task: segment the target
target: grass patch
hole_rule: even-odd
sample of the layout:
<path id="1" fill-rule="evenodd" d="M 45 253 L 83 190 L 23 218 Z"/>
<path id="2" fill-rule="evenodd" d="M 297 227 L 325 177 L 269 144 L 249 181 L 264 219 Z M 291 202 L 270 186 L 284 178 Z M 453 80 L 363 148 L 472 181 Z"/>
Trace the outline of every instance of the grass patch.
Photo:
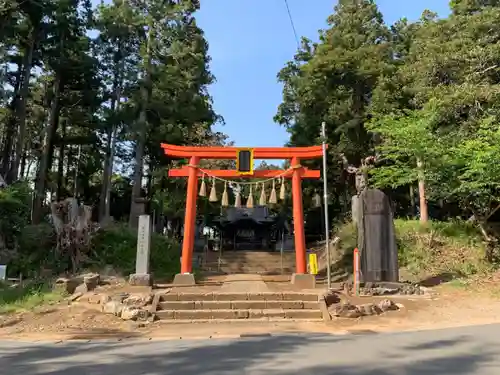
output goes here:
<path id="1" fill-rule="evenodd" d="M 423 226 L 419 221 L 396 220 L 395 224 L 397 235 L 400 262 L 409 272 L 416 276 L 437 275 L 448 275 L 449 280 L 491 272 L 495 267 L 486 261 L 486 248 L 481 235 L 477 229 L 469 223 L 459 221 L 441 222 L 430 222 Z"/>
<path id="2" fill-rule="evenodd" d="M 459 221 L 440 222 L 432 221 L 424 225 L 416 220 L 407 220 L 397 219 L 395 225 L 400 266 L 404 268 L 417 279 L 421 280 L 432 276 L 441 277 L 447 281 L 470 277 L 474 275 L 486 274 L 494 270 L 495 266 L 486 261 L 486 247 L 478 230 L 471 224 Z M 341 239 L 339 248 L 342 260 L 341 264 L 348 272 L 352 272 L 352 256 L 353 250 L 357 245 L 356 227 L 350 222 L 338 228 L 337 234 Z"/>
<path id="3" fill-rule="evenodd" d="M 58 303 L 65 297 L 62 292 L 54 291 L 48 283 L 33 283 L 13 287 L 6 284 L 0 284 L 0 313 L 10 313 L 28 311 L 32 310 L 37 307 L 45 305 L 50 305 Z"/>

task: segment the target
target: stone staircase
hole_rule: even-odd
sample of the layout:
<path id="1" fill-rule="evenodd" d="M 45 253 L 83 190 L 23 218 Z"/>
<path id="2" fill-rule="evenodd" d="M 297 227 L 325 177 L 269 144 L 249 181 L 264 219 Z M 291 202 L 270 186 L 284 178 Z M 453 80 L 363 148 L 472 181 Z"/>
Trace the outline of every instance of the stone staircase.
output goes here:
<path id="1" fill-rule="evenodd" d="M 316 321 L 323 321 L 318 294 L 312 293 L 290 292 L 231 293 L 220 292 L 204 293 L 171 293 L 157 294 L 153 306 L 157 318 L 162 321 L 179 322 L 214 322 L 222 320 L 227 321 L 281 321 L 285 320 Z"/>
<path id="2" fill-rule="evenodd" d="M 292 274 L 295 270 L 295 252 L 284 252 L 282 259 L 280 252 L 250 251 L 238 250 L 240 251 L 224 251 L 221 255 L 219 266 L 219 253 L 214 252 L 208 253 L 203 264 L 202 269 L 207 272 L 225 274 L 259 274 L 263 275 L 282 274 Z"/>

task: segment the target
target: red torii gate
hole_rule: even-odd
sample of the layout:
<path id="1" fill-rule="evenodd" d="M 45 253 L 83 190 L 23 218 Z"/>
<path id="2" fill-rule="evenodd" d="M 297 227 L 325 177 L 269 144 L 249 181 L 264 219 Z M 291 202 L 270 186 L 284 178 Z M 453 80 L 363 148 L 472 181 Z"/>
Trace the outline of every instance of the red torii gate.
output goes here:
<path id="1" fill-rule="evenodd" d="M 252 150 L 254 159 L 290 160 L 291 168 L 285 172 L 281 170 L 256 170 L 249 174 L 243 175 L 236 170 L 208 170 L 211 176 L 222 178 L 263 178 L 284 177 L 292 180 L 293 215 L 296 263 L 296 275 L 307 275 L 306 249 L 304 225 L 302 191 L 302 178 L 319 179 L 321 175 L 319 170 L 311 170 L 301 165 L 301 160 L 317 159 L 323 156 L 322 146 L 296 147 L 270 147 L 244 148 L 217 146 L 179 146 L 161 143 L 166 156 L 177 158 L 189 158 L 189 165 L 176 169 L 171 169 L 168 177 L 188 177 L 183 243 L 182 248 L 181 274 L 176 276 L 178 283 L 193 283 L 195 279 L 191 276 L 195 233 L 196 206 L 198 191 L 198 179 L 205 174 L 198 166 L 201 159 L 235 160 L 240 150 Z"/>

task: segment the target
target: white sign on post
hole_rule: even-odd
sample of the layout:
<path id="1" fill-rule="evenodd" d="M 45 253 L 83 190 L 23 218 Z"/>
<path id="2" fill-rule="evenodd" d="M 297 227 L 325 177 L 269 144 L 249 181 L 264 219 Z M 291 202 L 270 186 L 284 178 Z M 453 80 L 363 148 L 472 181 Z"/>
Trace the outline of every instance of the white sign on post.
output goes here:
<path id="1" fill-rule="evenodd" d="M 142 275 L 149 274 L 150 247 L 151 239 L 151 223 L 149 215 L 139 215 L 138 232 L 137 252 L 136 261 L 136 274 Z"/>

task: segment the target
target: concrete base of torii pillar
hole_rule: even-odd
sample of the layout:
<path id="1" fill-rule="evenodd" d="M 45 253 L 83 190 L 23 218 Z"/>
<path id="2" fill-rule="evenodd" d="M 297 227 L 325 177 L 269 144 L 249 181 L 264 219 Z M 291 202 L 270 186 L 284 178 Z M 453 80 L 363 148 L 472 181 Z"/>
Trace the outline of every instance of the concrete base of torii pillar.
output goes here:
<path id="1" fill-rule="evenodd" d="M 301 289 L 315 289 L 316 285 L 316 279 L 315 275 L 309 274 L 300 274 L 294 273 L 291 278 L 291 282 L 296 288 Z"/>

